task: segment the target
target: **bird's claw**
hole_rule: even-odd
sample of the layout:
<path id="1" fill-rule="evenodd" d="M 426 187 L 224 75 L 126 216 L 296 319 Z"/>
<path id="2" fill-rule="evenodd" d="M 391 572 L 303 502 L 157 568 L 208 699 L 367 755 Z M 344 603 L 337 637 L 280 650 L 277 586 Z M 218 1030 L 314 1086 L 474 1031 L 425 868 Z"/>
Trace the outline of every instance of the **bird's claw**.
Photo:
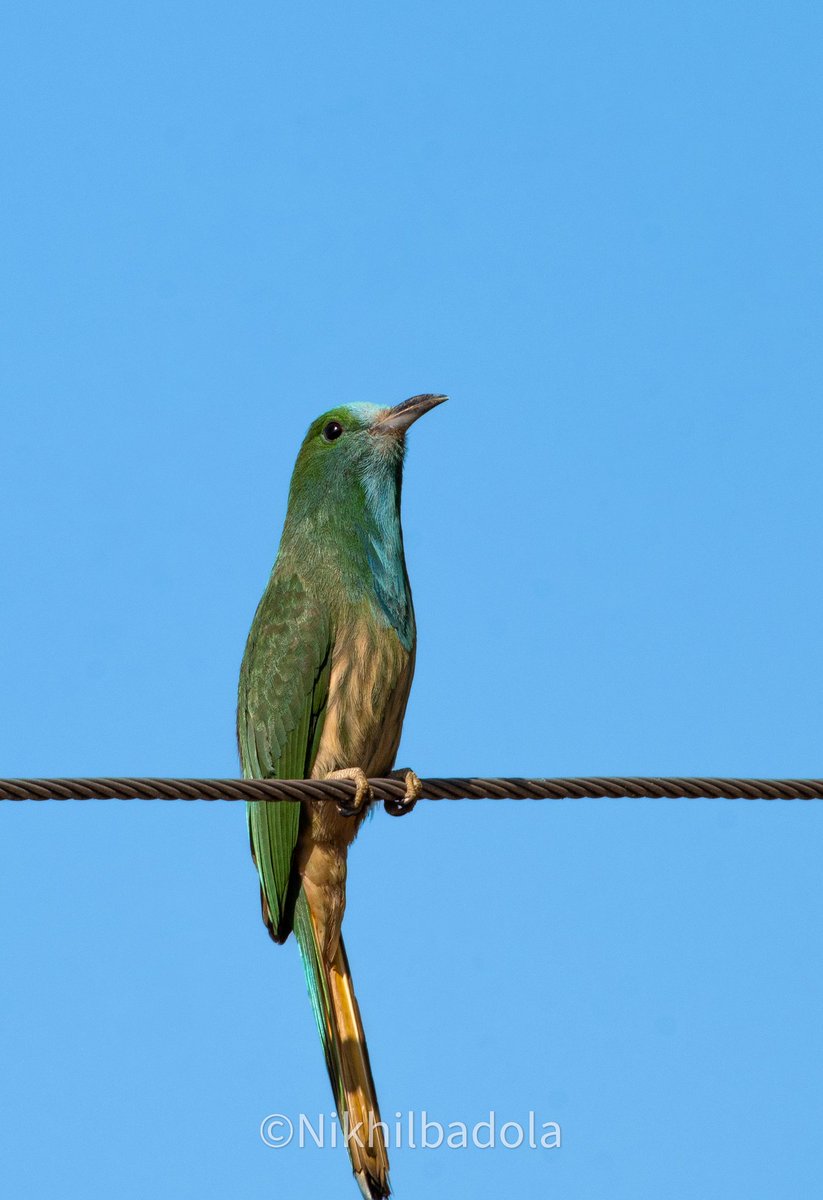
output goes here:
<path id="1" fill-rule="evenodd" d="M 355 786 L 354 796 L 350 799 L 342 799 L 335 802 L 338 811 L 342 816 L 351 817 L 358 815 L 372 798 L 372 791 L 367 777 L 361 768 L 350 768 L 332 773 L 326 778 L 336 780 L 349 780 L 354 782 Z"/>
<path id="2" fill-rule="evenodd" d="M 406 787 L 405 797 L 401 800 L 388 799 L 384 801 L 384 808 L 389 815 L 397 817 L 409 814 L 414 808 L 422 793 L 422 784 L 416 773 L 411 770 L 392 773 L 393 778 L 402 778 Z"/>

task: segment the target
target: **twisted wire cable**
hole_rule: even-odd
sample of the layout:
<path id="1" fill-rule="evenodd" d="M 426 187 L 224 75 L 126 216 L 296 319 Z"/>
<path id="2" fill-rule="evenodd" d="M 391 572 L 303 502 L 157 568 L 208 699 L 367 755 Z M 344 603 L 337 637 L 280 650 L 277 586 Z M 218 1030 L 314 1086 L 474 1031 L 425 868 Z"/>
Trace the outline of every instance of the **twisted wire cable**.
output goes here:
<path id="1" fill-rule="evenodd" d="M 571 778 L 423 778 L 421 800 L 553 800 L 593 798 L 668 799 L 823 800 L 823 779 L 768 779 L 705 777 L 575 777 Z M 67 800 L 99 800 L 276 801 L 293 800 L 349 801 L 354 795 L 354 785 L 351 781 L 207 779 L 185 778 L 34 778 L 25 779 L 0 779 L 0 800 L 21 801 Z M 402 800 L 406 786 L 401 779 L 382 778 L 370 780 L 374 800 Z"/>

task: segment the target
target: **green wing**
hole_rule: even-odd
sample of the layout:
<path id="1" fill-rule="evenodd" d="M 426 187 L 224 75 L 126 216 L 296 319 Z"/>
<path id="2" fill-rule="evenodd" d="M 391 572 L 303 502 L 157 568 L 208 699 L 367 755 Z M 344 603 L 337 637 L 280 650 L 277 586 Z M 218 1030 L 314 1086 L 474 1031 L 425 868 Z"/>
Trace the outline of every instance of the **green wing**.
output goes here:
<path id="1" fill-rule="evenodd" d="M 238 742 L 243 775 L 247 778 L 307 778 L 310 774 L 322 731 L 328 697 L 331 656 L 331 634 L 327 615 L 312 601 L 300 579 L 293 575 L 284 577 L 274 572 L 254 617 L 241 669 L 238 702 Z M 292 862 L 299 831 L 300 802 L 249 802 L 247 812 L 252 852 L 260 877 L 264 917 L 273 939 L 284 941 L 291 929 L 294 896 L 290 894 Z"/>

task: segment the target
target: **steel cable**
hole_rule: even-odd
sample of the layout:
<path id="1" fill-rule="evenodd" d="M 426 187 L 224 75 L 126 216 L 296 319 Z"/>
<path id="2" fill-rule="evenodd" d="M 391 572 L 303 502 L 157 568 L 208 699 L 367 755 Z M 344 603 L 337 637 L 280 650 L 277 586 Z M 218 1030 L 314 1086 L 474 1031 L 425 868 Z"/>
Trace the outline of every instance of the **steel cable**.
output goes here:
<path id="1" fill-rule="evenodd" d="M 569 778 L 423 778 L 421 800 L 551 800 L 593 798 L 823 800 L 823 779 L 779 779 L 647 777 L 575 777 Z M 231 801 L 255 800 L 274 801 L 310 799 L 314 800 L 347 801 L 354 795 L 354 784 L 348 781 L 143 778 L 32 778 L 26 779 L 0 779 L 0 800 L 23 801 L 113 799 Z M 370 780 L 374 800 L 402 800 L 406 788 L 401 780 L 384 778 Z"/>

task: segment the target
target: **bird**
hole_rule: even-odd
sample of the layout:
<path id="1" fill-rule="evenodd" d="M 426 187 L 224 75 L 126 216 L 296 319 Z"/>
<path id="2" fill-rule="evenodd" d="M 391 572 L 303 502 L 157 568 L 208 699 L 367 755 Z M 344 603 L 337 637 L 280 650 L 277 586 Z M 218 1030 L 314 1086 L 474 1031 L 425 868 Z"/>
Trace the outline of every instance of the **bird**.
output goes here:
<path id="1" fill-rule="evenodd" d="M 357 402 L 333 408 L 312 422 L 299 451 L 290 485 L 286 516 L 275 564 L 252 621 L 240 670 L 237 713 L 238 748 L 244 778 L 345 779 L 354 782 L 351 800 L 249 801 L 247 819 L 252 856 L 258 872 L 263 920 L 271 938 L 281 945 L 294 931 L 354 1176 L 365 1200 L 385 1200 L 390 1194 L 388 1155 L 361 1017 L 341 932 L 346 896 L 347 851 L 374 802 L 368 778 L 392 775 L 405 783 L 403 799 L 383 801 L 391 816 L 407 815 L 420 797 L 421 783 L 414 770 L 393 771 L 415 666 L 416 622 L 404 551 L 400 507 L 407 432 L 416 420 L 448 399 L 443 394 L 420 394 L 392 407 Z"/>

